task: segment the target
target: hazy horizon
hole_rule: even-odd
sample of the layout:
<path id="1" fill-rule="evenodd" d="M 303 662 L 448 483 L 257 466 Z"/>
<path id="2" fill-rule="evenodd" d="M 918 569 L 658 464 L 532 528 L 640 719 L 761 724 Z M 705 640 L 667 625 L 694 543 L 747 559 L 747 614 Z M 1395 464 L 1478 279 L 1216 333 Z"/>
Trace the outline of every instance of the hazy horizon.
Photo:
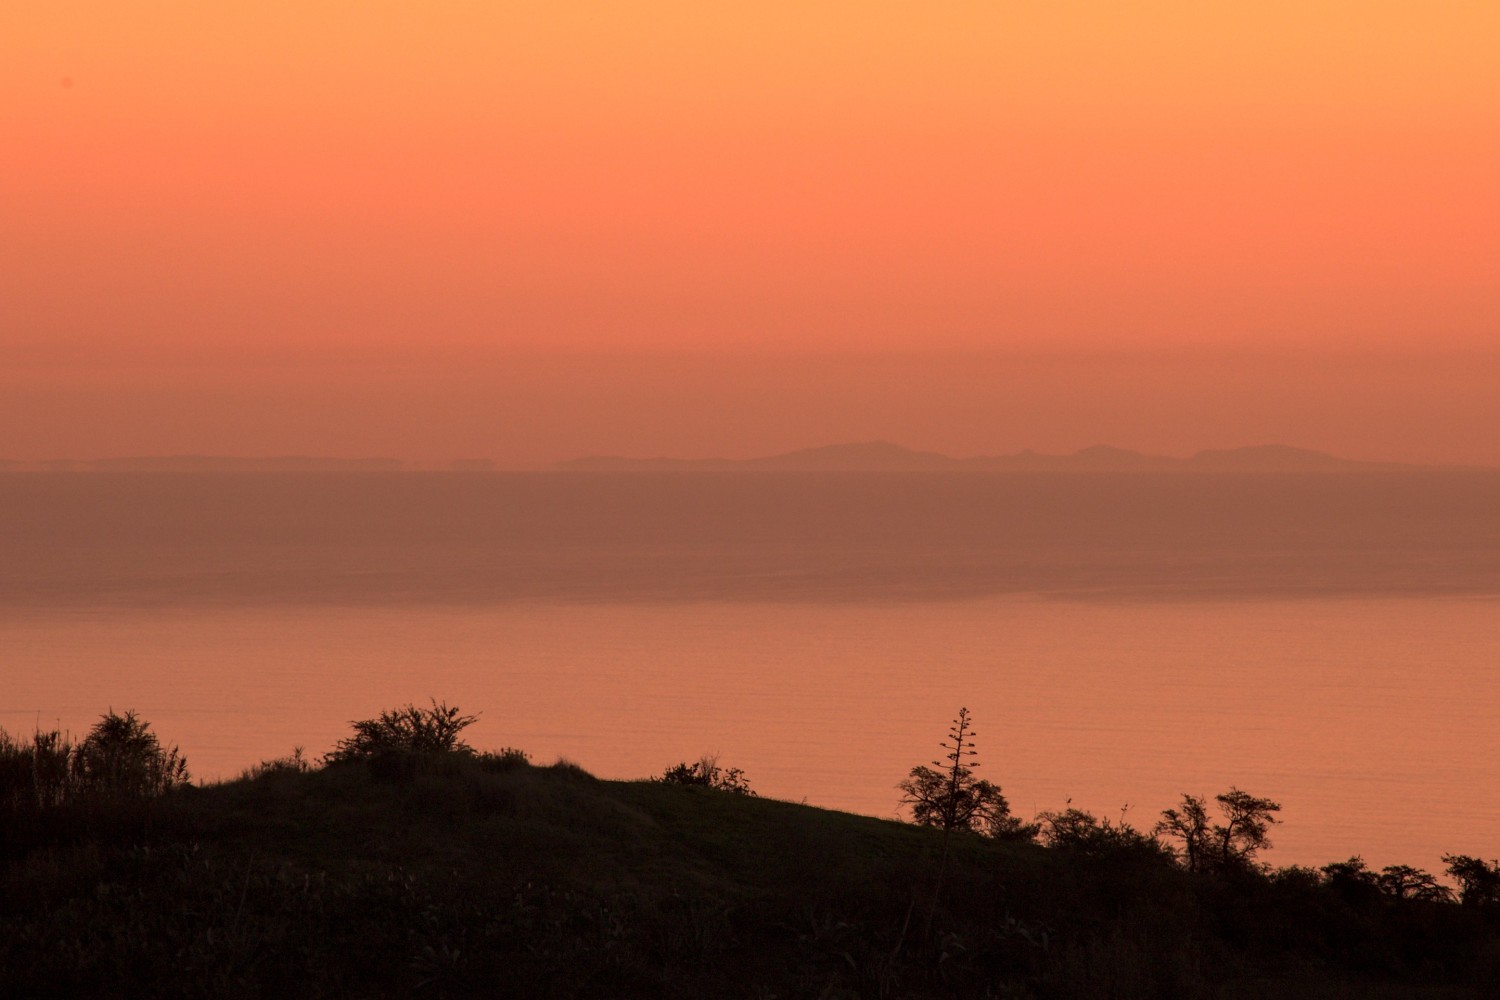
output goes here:
<path id="1" fill-rule="evenodd" d="M 417 606 L 556 599 L 591 601 L 942 601 L 1016 592 L 1108 600 L 1355 596 L 1490 596 L 1500 593 L 1500 534 L 1491 512 L 1500 504 L 1500 472 L 1421 471 L 1183 475 L 1174 473 L 992 474 L 733 472 L 380 477 L 354 472 L 241 474 L 177 472 L 3 477 L 0 493 L 0 616 L 60 607 L 354 604 Z"/>
<path id="2" fill-rule="evenodd" d="M 1101 443 L 1165 456 L 1269 443 L 1287 444 L 1359 460 L 1500 466 L 1499 354 L 1488 351 L 1413 353 L 1201 351 L 1023 355 L 963 352 L 826 354 L 707 352 L 600 355 L 516 353 L 414 355 L 398 366 L 374 350 L 364 359 L 279 358 L 212 364 L 189 354 L 169 363 L 101 357 L 70 365 L 24 360 L 0 368 L 0 427 L 10 428 L 0 458 L 24 461 L 180 454 L 378 456 L 425 464 L 486 457 L 505 467 L 533 467 L 590 455 L 748 458 L 839 442 L 883 440 L 951 455 L 1072 452 Z"/>
<path id="3" fill-rule="evenodd" d="M 1498 465 L 1474 462 L 1424 462 L 1401 460 L 1385 455 L 1350 456 L 1307 447 L 1289 441 L 1259 441 L 1225 446 L 1196 448 L 1174 454 L 1123 445 L 1117 442 L 1100 440 L 1068 450 L 1050 451 L 1029 447 L 998 453 L 963 453 L 938 447 L 915 447 L 894 439 L 866 439 L 810 442 L 773 453 L 719 450 L 701 454 L 611 453 L 598 450 L 558 456 L 535 462 L 505 462 L 483 453 L 397 457 L 387 452 L 340 454 L 293 452 L 234 453 L 201 451 L 55 455 L 19 459 L 12 453 L 0 454 L 0 471 L 13 467 L 69 471 L 151 469 L 150 463 L 203 462 L 243 463 L 248 470 L 291 471 L 295 468 L 275 468 L 275 463 L 305 463 L 309 469 L 325 468 L 340 471 L 356 467 L 394 471 L 438 471 L 464 467 L 472 471 L 550 471 L 593 459 L 617 459 L 629 462 L 667 462 L 749 464 L 759 460 L 859 449 L 887 449 L 916 456 L 933 456 L 958 462 L 1029 457 L 1068 459 L 1102 452 L 1179 462 L 1210 455 L 1261 452 L 1290 452 L 1354 465 L 1375 467 L 1383 465 L 1413 469 L 1491 469 Z"/>
<path id="4" fill-rule="evenodd" d="M 0 242 L 0 442 L 10 459 L 157 454 L 389 454 L 417 462 L 481 456 L 529 466 L 589 454 L 752 456 L 833 441 L 889 440 L 946 453 L 1070 452 L 1100 441 L 1167 455 L 1274 440 L 1359 459 L 1500 465 L 1499 208 L 1492 179 L 1500 174 L 1500 8 L 1375 2 L 1125 5 L 1095 1 L 921 7 L 835 1 L 736 8 L 658 0 L 619 5 L 438 0 L 417 7 L 62 0 L 0 6 L 0 116 L 6 121 L 6 240 Z"/>

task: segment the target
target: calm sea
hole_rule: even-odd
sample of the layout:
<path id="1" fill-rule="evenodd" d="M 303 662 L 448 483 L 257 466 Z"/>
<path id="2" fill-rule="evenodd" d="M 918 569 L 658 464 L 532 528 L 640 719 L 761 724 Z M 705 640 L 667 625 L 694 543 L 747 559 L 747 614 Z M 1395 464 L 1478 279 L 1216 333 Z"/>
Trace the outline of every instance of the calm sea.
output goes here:
<path id="1" fill-rule="evenodd" d="M 1222 475 L 750 474 L 10 474 L 0 475 L 0 724 L 14 732 L 58 724 L 80 732 L 105 708 L 136 708 L 185 753 L 199 778 L 225 777 L 298 744 L 323 752 L 360 716 L 433 695 L 481 714 L 474 743 L 521 746 L 543 761 L 563 754 L 604 777 L 640 777 L 709 751 L 746 771 L 761 794 L 879 815 L 895 815 L 898 781 L 913 764 L 929 762 L 955 710 L 966 704 L 978 719 L 982 774 L 1002 785 L 1019 814 L 1072 804 L 1146 825 L 1183 792 L 1212 793 L 1237 785 L 1285 806 L 1271 862 L 1321 863 L 1362 853 L 1368 861 L 1440 867 L 1440 853 L 1500 854 L 1500 473 Z"/>

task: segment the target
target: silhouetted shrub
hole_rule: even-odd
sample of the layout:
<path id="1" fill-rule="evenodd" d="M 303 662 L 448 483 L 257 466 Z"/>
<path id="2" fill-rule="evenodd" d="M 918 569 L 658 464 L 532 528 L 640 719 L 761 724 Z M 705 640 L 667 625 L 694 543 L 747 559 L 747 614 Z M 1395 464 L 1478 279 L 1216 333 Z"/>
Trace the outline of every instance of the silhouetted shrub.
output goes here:
<path id="1" fill-rule="evenodd" d="M 547 767 L 547 772 L 572 780 L 588 782 L 594 782 L 599 779 L 575 762 L 560 756 L 555 762 Z"/>
<path id="2" fill-rule="evenodd" d="M 681 762 L 666 769 L 657 781 L 667 784 L 705 787 L 738 794 L 755 796 L 755 792 L 750 788 L 748 779 L 740 768 L 720 768 L 716 755 L 706 755 L 695 763 Z"/>
<path id="3" fill-rule="evenodd" d="M 187 784 L 187 763 L 174 747 L 163 747 L 148 723 L 131 711 L 119 716 L 112 711 L 103 716 L 74 751 L 74 774 L 83 790 L 112 798 L 140 798 L 161 793 Z"/>
<path id="4" fill-rule="evenodd" d="M 1044 812 L 1038 816 L 1039 838 L 1045 846 L 1095 857 L 1117 857 L 1124 854 L 1136 854 L 1142 857 L 1166 860 L 1172 856 L 1170 849 L 1121 820 L 1117 825 L 1106 818 L 1101 820 L 1086 811 L 1070 807 L 1060 812 Z"/>
<path id="5" fill-rule="evenodd" d="M 104 714 L 81 742 L 75 744 L 60 731 L 36 732 L 29 741 L 18 740 L 0 729 L 0 810 L 14 818 L 29 816 L 34 822 L 46 811 L 63 806 L 100 805 L 151 798 L 188 784 L 187 763 L 175 746 L 163 747 L 149 725 L 131 710 L 119 715 L 112 711 Z"/>
<path id="6" fill-rule="evenodd" d="M 121 715 L 111 711 L 105 714 L 73 752 L 73 772 L 83 792 L 107 797 L 136 798 L 157 795 L 189 783 L 186 761 L 175 746 L 163 747 L 147 723 L 130 710 Z"/>
<path id="7" fill-rule="evenodd" d="M 111 711 L 103 715 L 81 742 L 75 744 L 60 731 L 36 732 L 29 741 L 18 740 L 0 729 L 0 811 L 18 819 L 28 816 L 36 822 L 42 813 L 57 807 L 112 803 L 148 799 L 188 784 L 187 763 L 175 746 L 163 747 L 149 725 L 130 710 L 121 715 Z"/>
<path id="8" fill-rule="evenodd" d="M 46 809 L 63 803 L 76 793 L 72 765 L 74 746 L 60 731 L 36 732 L 30 741 L 20 741 L 0 729 L 0 809 L 15 811 Z"/>
<path id="9" fill-rule="evenodd" d="M 497 751 L 486 751 L 475 754 L 475 759 L 485 770 L 494 771 L 504 771 L 527 766 L 531 763 L 531 755 L 523 750 L 506 746 Z"/>
<path id="10" fill-rule="evenodd" d="M 292 774 L 306 774 L 314 768 L 312 762 L 305 757 L 303 747 L 297 746 L 290 755 L 264 760 L 243 772 L 240 778 L 252 780 L 269 775 Z"/>
<path id="11" fill-rule="evenodd" d="M 430 708 L 420 708 L 409 704 L 400 708 L 383 711 L 377 718 L 350 722 L 355 734 L 339 741 L 334 750 L 325 755 L 326 764 L 355 760 L 368 760 L 388 754 L 414 754 L 429 755 L 455 753 L 470 755 L 475 751 L 458 736 L 463 730 L 477 721 L 477 716 L 462 716 L 459 709 L 433 700 Z"/>

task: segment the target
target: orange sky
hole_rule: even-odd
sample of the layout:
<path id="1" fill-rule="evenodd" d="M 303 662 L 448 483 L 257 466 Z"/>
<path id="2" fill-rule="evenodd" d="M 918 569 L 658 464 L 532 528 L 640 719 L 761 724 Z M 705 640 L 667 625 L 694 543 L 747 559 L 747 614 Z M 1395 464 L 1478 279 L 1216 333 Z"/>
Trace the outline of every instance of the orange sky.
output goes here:
<path id="1" fill-rule="evenodd" d="M 388 454 L 429 461 L 474 454 L 527 463 L 591 452 L 745 454 L 879 436 L 957 453 L 1111 444 L 1172 451 L 1279 440 L 1369 457 L 1500 463 L 1500 35 L 1500 3 L 1472 2 L 880 2 L 761 3 L 246 0 L 9 0 L 0 7 L 0 458 L 183 452 Z"/>

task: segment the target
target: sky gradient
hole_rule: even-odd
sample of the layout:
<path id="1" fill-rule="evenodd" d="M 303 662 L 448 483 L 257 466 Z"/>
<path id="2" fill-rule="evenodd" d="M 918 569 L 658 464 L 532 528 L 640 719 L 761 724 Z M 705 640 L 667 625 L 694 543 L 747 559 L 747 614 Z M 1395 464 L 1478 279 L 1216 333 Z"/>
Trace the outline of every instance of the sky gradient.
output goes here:
<path id="1" fill-rule="evenodd" d="M 1500 59 L 1500 7 L 1491 2 L 1264 2 L 765 3 L 737 8 L 687 2 L 221 2 L 11 0 L 0 12 L 0 459 L 182 453 L 390 455 L 424 462 L 482 455 L 521 465 L 598 452 L 742 456 L 837 440 L 884 438 L 959 454 L 1112 444 L 1177 453 L 1275 440 L 1370 458 L 1500 464 Z"/>

